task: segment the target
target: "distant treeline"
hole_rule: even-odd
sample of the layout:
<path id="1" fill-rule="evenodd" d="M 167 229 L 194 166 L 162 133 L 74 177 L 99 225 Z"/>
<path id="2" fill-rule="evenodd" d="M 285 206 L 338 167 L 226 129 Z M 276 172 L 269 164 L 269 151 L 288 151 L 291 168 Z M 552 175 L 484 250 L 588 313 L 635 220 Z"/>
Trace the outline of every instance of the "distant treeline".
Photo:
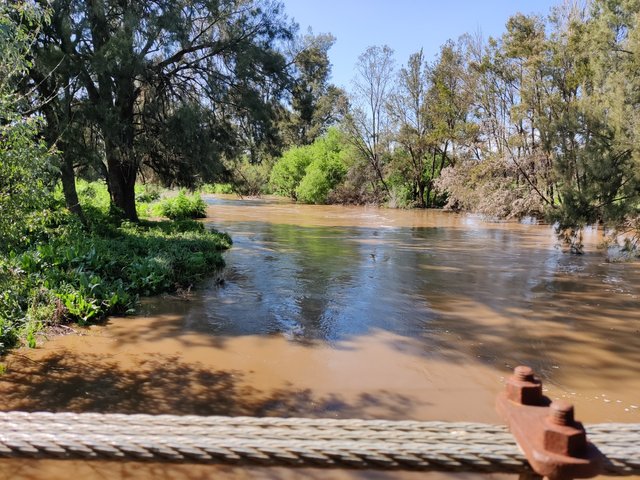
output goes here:
<path id="1" fill-rule="evenodd" d="M 368 48 L 358 59 L 353 90 L 344 106 L 339 127 L 342 133 L 343 163 L 333 187 L 323 199 L 327 201 L 376 201 L 402 206 L 439 206 L 478 212 L 499 218 L 539 217 L 555 223 L 561 235 L 579 249 L 581 226 L 598 223 L 625 237 L 628 247 L 634 247 L 640 230 L 640 48 L 640 2 L 636 0 L 594 0 L 590 2 L 565 2 L 545 16 L 517 14 L 508 20 L 502 37 L 485 39 L 480 35 L 466 34 L 443 45 L 434 61 L 428 61 L 420 51 L 412 55 L 404 66 L 395 69 L 392 49 L 388 46 Z M 282 166 L 293 162 L 289 151 L 277 164 L 271 176 L 272 186 L 295 197 L 310 188 L 302 184 L 296 189 L 282 187 Z M 309 162 L 305 179 L 319 167 Z"/>

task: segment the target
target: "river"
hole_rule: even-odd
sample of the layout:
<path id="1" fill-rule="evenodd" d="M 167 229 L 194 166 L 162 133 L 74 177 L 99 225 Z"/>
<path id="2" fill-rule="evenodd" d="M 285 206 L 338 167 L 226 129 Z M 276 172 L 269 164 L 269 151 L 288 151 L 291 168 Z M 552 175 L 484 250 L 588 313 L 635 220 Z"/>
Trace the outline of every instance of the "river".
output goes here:
<path id="1" fill-rule="evenodd" d="M 8 372 L 0 378 L 3 409 L 67 411 L 134 412 L 211 415 L 270 415 L 499 422 L 493 402 L 513 366 L 530 364 L 543 379 L 547 396 L 573 401 L 578 419 L 584 422 L 640 422 L 640 266 L 636 263 L 610 263 L 598 248 L 598 231 L 586 232 L 586 255 L 575 256 L 560 249 L 549 225 L 487 222 L 476 216 L 433 211 L 408 211 L 358 207 L 296 205 L 280 199 L 238 199 L 227 196 L 210 196 L 207 224 L 230 233 L 235 244 L 227 254 L 223 283 L 212 280 L 195 291 L 143 301 L 140 316 L 110 319 L 105 325 L 79 330 L 77 334 L 53 337 L 36 350 L 21 350 L 7 360 Z M 35 462 L 0 461 L 0 478 L 68 478 L 70 467 L 82 478 L 208 478 L 214 470 L 217 478 L 328 478 L 328 472 L 180 466 L 43 461 Z M 367 473 L 360 478 L 401 478 L 398 474 Z M 355 478 L 358 474 L 332 472 L 331 478 Z M 424 474 L 402 474 L 402 478 L 424 478 Z"/>

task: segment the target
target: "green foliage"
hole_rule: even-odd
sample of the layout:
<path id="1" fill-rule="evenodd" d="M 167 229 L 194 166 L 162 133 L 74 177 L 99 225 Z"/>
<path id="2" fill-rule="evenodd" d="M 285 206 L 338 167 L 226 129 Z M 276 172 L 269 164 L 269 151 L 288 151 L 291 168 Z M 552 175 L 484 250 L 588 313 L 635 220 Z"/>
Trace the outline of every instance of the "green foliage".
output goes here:
<path id="1" fill-rule="evenodd" d="M 305 174 L 306 169 L 313 160 L 310 147 L 293 147 L 285 152 L 283 156 L 275 163 L 271 172 L 270 179 L 270 187 L 275 194 L 289 197 L 293 199 L 297 198 L 296 190 Z"/>
<path id="2" fill-rule="evenodd" d="M 184 190 L 181 190 L 177 196 L 164 199 L 158 205 L 156 211 L 161 216 L 174 220 L 180 220 L 202 218 L 206 218 L 206 204 L 199 194 L 195 194 L 189 197 Z"/>
<path id="3" fill-rule="evenodd" d="M 347 171 L 345 160 L 348 151 L 345 147 L 341 133 L 335 129 L 330 129 L 326 135 L 316 140 L 313 144 L 308 146 L 291 148 L 276 162 L 271 173 L 271 185 L 275 193 L 288 196 L 306 203 L 326 203 L 330 193 L 343 179 Z"/>
<path id="4" fill-rule="evenodd" d="M 415 189 L 413 189 L 410 181 L 401 172 L 397 171 L 388 176 L 387 181 L 390 191 L 388 205 L 391 208 L 408 208 L 414 206 Z"/>
<path id="5" fill-rule="evenodd" d="M 329 194 L 342 180 L 346 173 L 346 167 L 340 159 L 335 156 L 320 157 L 313 161 L 307 168 L 304 176 L 296 190 L 298 200 L 305 203 L 322 204 L 326 203 Z"/>
<path id="6" fill-rule="evenodd" d="M 111 205 L 110 197 L 107 186 L 104 182 L 88 182 L 84 180 L 76 180 L 76 186 L 80 202 L 92 209 L 97 209 L 102 213 L 106 214 L 110 211 Z"/>
<path id="7" fill-rule="evenodd" d="M 40 211 L 48 206 L 54 172 L 49 168 L 47 148 L 37 139 L 40 118 L 25 118 L 18 113 L 25 99 L 15 94 L 14 90 L 29 65 L 28 50 L 44 14 L 29 2 L 3 2 L 0 6 L 0 233 L 2 237 L 0 244 L 0 253 L 5 252 L 13 245 L 26 245 L 37 239 L 31 238 L 29 223 L 24 221 L 26 217 L 38 217 Z"/>
<path id="8" fill-rule="evenodd" d="M 202 185 L 199 189 L 202 193 L 211 194 L 230 194 L 234 193 L 234 188 L 232 184 L 228 183 L 215 183 L 213 184 L 206 184 Z"/>
<path id="9" fill-rule="evenodd" d="M 94 322 L 110 314 L 125 314 L 133 311 L 138 296 L 157 294 L 191 286 L 209 276 L 212 270 L 223 265 L 221 251 L 231 246 L 231 239 L 225 234 L 207 230 L 202 223 L 191 220 L 131 223 L 122 223 L 109 213 L 108 195 L 104 184 L 80 182 L 78 189 L 83 199 L 87 220 L 84 226 L 76 217 L 60 208 L 49 213 L 46 221 L 34 222 L 29 226 L 42 241 L 25 244 L 18 242 L 13 244 L 6 254 L 0 257 L 0 352 L 14 345 L 21 339 L 28 345 L 35 346 L 37 331 L 50 323 L 64 321 L 75 321 L 82 324 Z"/>
<path id="10" fill-rule="evenodd" d="M 159 200 L 161 196 L 161 189 L 158 185 L 148 184 L 142 185 L 136 185 L 135 189 L 136 195 L 136 202 L 141 203 L 151 203 Z"/>
<path id="11" fill-rule="evenodd" d="M 640 29 L 637 1 L 593 1 L 591 16 L 582 22 L 574 24 L 567 34 L 567 39 L 558 38 L 558 54 L 569 51 L 581 67 L 578 74 L 571 75 L 576 89 L 580 88 L 564 118 L 564 123 L 555 127 L 559 137 L 572 148 L 561 148 L 555 167 L 559 205 L 548 212 L 549 218 L 557 222 L 560 236 L 576 250 L 581 249 L 580 228 L 598 222 L 617 231 L 632 232 L 638 238 L 637 221 L 640 216 L 640 172 L 638 160 L 640 156 L 638 125 L 640 121 L 638 93 L 640 82 L 636 74 L 640 65 Z"/>

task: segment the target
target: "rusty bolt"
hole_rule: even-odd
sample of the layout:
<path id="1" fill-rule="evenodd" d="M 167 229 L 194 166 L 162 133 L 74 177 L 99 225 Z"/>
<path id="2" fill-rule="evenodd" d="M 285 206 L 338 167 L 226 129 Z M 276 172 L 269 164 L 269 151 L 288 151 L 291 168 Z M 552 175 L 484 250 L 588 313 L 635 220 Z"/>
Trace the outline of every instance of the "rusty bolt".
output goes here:
<path id="1" fill-rule="evenodd" d="M 560 401 L 556 401 L 551 403 L 550 408 L 550 412 L 549 417 L 551 422 L 557 425 L 566 426 L 568 425 L 571 426 L 574 424 L 574 406 L 566 402 Z"/>
<path id="2" fill-rule="evenodd" d="M 514 375 L 518 380 L 523 381 L 534 381 L 534 370 L 527 366 L 517 366 L 514 370 Z"/>
<path id="3" fill-rule="evenodd" d="M 547 451 L 563 455 L 572 456 L 578 456 L 584 453 L 587 447 L 585 430 L 582 425 L 574 420 L 574 408 L 571 404 L 560 401 L 556 401 L 551 403 L 548 416 L 545 421 L 544 430 L 544 446 Z"/>
<path id="4" fill-rule="evenodd" d="M 509 400 L 522 405 L 537 405 L 541 404 L 543 398 L 542 393 L 542 384 L 540 380 L 536 378 L 532 369 L 526 366 L 519 366 L 514 369 L 514 374 L 508 378 L 506 387 L 507 397 Z"/>

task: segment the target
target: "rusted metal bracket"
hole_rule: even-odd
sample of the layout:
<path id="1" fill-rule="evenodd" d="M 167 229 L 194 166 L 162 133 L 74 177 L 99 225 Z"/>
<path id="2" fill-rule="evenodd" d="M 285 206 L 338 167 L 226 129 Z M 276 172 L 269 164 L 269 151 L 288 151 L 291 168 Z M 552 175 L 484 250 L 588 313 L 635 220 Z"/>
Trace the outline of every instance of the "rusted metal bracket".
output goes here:
<path id="1" fill-rule="evenodd" d="M 504 419 L 534 471 L 553 480 L 561 480 L 577 478 L 589 478 L 597 475 L 601 472 L 605 458 L 594 445 L 587 441 L 585 429 L 581 423 L 574 420 L 574 410 L 572 405 L 565 402 L 553 402 L 542 394 L 542 384 L 530 367 L 520 366 L 515 368 L 514 373 L 507 381 L 505 391 L 499 395 L 496 404 L 498 412 Z"/>

